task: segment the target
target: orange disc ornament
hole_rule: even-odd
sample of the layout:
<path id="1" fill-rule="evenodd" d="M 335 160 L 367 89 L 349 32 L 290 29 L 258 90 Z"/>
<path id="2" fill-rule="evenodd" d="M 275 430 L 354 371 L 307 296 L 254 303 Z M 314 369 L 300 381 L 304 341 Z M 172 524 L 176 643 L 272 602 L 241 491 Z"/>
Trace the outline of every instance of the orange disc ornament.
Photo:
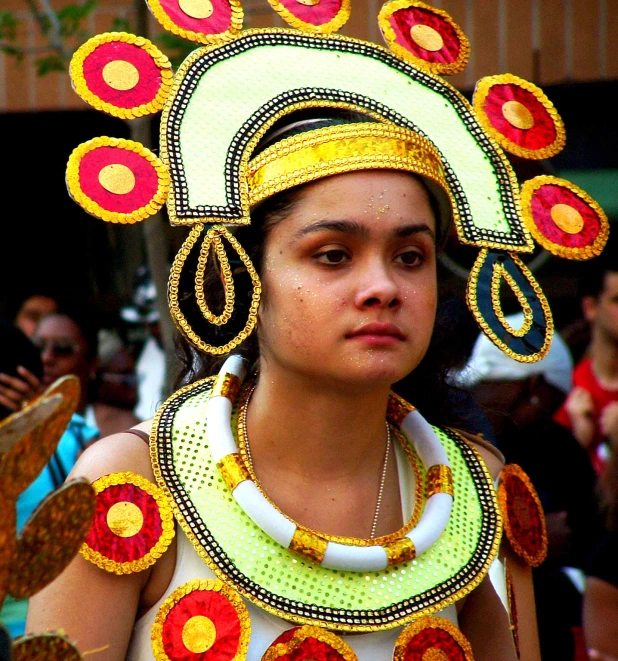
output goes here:
<path id="1" fill-rule="evenodd" d="M 92 484 L 97 495 L 94 522 L 80 550 L 82 556 L 108 572 L 121 575 L 142 571 L 155 563 L 171 543 L 175 533 L 172 511 L 167 498 L 159 487 L 137 474 L 126 472 L 103 476 Z"/>
<path id="2" fill-rule="evenodd" d="M 261 661 L 313 661 L 317 660 L 324 661 L 357 661 L 357 656 L 349 645 L 341 638 L 335 634 L 319 627 L 307 625 L 293 628 L 280 635 L 269 647 L 263 656 Z"/>
<path id="3" fill-rule="evenodd" d="M 136 223 L 156 213 L 166 201 L 171 179 L 163 162 L 149 150 L 140 144 L 130 140 L 100 137 L 81 144 L 72 153 L 69 159 L 66 176 L 68 188 L 72 198 L 89 213 L 105 221 L 120 223 Z"/>
<path id="4" fill-rule="evenodd" d="M 566 140 L 564 125 L 554 106 L 541 89 L 532 83 L 511 74 L 484 77 L 477 83 L 473 96 L 473 106 L 483 127 L 489 134 L 503 149 L 523 158 L 532 159 L 544 159 L 554 156 L 562 150 Z"/>
<path id="5" fill-rule="evenodd" d="M 547 537 L 545 519 L 543 508 L 535 489 L 529 478 L 520 466 L 513 464 L 506 464 L 500 474 L 498 489 L 498 499 L 504 520 L 504 529 L 508 540 L 515 553 L 528 564 L 535 567 L 540 565 L 545 559 L 547 552 Z"/>
<path id="6" fill-rule="evenodd" d="M 465 67 L 469 58 L 470 50 L 469 42 L 464 33 L 446 12 L 416 0 L 392 0 L 383 5 L 378 17 L 378 22 L 384 38 L 392 51 L 401 57 L 410 61 L 419 67 L 436 74 L 452 75 L 462 71 Z"/>
<path id="7" fill-rule="evenodd" d="M 241 598 L 234 590 L 218 580 L 195 580 L 187 583 L 174 591 L 162 605 L 157 613 L 151 634 L 154 657 L 159 661 L 243 661 L 246 657 L 250 633 L 250 622 L 247 610 Z"/>
<path id="8" fill-rule="evenodd" d="M 551 176 L 541 175 L 527 181 L 522 185 L 521 194 L 522 215 L 526 226 L 534 238 L 543 248 L 560 257 L 576 260 L 585 260 L 600 255 L 609 237 L 609 225 L 607 217 L 599 205 L 585 192 L 573 184 L 563 179 Z"/>
<path id="9" fill-rule="evenodd" d="M 393 661 L 474 661 L 470 644 L 458 628 L 449 620 L 439 617 L 425 616 L 413 622 L 404 629 L 396 641 Z"/>

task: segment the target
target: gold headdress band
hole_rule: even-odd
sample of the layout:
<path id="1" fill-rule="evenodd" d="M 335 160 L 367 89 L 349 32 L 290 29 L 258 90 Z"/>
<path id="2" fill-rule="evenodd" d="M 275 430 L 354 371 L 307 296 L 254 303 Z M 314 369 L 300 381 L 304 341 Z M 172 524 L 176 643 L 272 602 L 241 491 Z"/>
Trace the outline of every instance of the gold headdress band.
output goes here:
<path id="1" fill-rule="evenodd" d="M 456 205 L 445 179 L 441 158 L 433 144 L 424 136 L 395 125 L 376 123 L 354 123 L 329 126 L 303 132 L 281 140 L 270 146 L 249 162 L 248 169 L 249 201 L 252 206 L 275 194 L 296 186 L 331 175 L 366 169 L 391 169 L 407 171 L 419 175 L 429 184 L 440 204 L 441 224 L 448 222 L 456 212 Z"/>

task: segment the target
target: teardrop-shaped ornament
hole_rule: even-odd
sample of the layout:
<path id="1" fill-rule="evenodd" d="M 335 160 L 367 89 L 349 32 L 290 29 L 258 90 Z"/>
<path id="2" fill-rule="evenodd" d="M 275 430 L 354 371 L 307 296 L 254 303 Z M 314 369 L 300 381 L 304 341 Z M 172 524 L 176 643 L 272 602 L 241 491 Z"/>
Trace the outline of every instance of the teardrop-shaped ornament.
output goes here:
<path id="1" fill-rule="evenodd" d="M 391 0 L 382 6 L 378 18 L 380 29 L 387 44 L 394 53 L 421 68 L 436 74 L 449 75 L 458 73 L 464 69 L 468 61 L 470 53 L 469 42 L 462 30 L 444 10 L 438 9 L 418 0 Z"/>
<path id="2" fill-rule="evenodd" d="M 529 270 L 516 255 L 482 249 L 469 275 L 466 297 L 468 305 L 482 330 L 494 344 L 512 358 L 520 362 L 535 362 L 542 359 L 549 349 L 553 335 L 553 321 L 547 300 L 538 284 Z M 520 305 L 523 315 L 523 322 L 521 328 L 513 328 L 503 312 L 501 301 L 501 291 L 503 286 L 510 288 Z"/>
<path id="3" fill-rule="evenodd" d="M 224 355 L 240 344 L 248 337 L 255 327 L 261 294 L 261 282 L 250 258 L 238 241 L 224 225 L 213 225 L 207 231 L 197 259 L 196 273 L 194 283 L 194 297 L 188 296 L 188 285 L 184 286 L 181 294 L 181 279 L 185 277 L 184 270 L 185 264 L 204 230 L 203 223 L 196 223 L 175 258 L 170 275 L 168 290 L 169 304 L 172 316 L 178 328 L 196 348 L 212 355 Z M 233 337 L 220 345 L 216 345 L 205 339 L 194 328 L 196 322 L 191 323 L 189 317 L 196 319 L 191 307 L 196 308 L 200 316 L 215 327 L 224 331 L 226 325 L 233 322 L 238 305 L 233 273 L 227 252 L 229 250 L 238 256 L 239 268 L 250 277 L 251 295 L 246 320 L 240 320 L 244 325 Z M 220 314 L 213 313 L 207 303 L 204 285 L 206 278 L 206 268 L 216 268 L 213 262 L 217 262 L 218 267 L 217 278 L 225 289 L 225 308 Z M 217 259 L 208 261 L 208 255 L 213 245 Z M 228 245 L 227 250 L 224 244 L 224 239 Z"/>
<path id="4" fill-rule="evenodd" d="M 334 633 L 320 627 L 305 625 L 287 630 L 273 641 L 262 657 L 262 661 L 311 661 L 318 659 L 325 661 L 357 661 L 357 657 L 352 648 L 340 637 Z"/>
<path id="5" fill-rule="evenodd" d="M 76 646 L 66 638 L 59 634 L 37 634 L 18 637 L 13 644 L 12 651 L 12 661 L 83 661 L 83 658 Z"/>
<path id="6" fill-rule="evenodd" d="M 538 243 L 554 255 L 573 260 L 586 260 L 600 255 L 609 237 L 609 223 L 606 215 L 600 206 L 584 190 L 561 178 L 545 175 L 541 175 L 525 181 L 521 189 L 521 199 L 522 217 L 527 228 Z"/>
<path id="7" fill-rule="evenodd" d="M 72 153 L 67 164 L 66 179 L 69 192 L 72 198 L 90 214 L 108 222 L 127 224 L 139 222 L 158 212 L 167 199 L 171 179 L 166 167 L 157 156 L 141 144 L 131 140 L 99 137 L 81 144 Z"/>
<path id="8" fill-rule="evenodd" d="M 427 660 L 444 661 L 474 661 L 471 645 L 461 631 L 451 622 L 444 618 L 433 616 L 424 616 L 407 625 L 396 640 L 393 661 L 423 661 Z"/>
<path id="9" fill-rule="evenodd" d="M 70 65 L 70 75 L 72 84 L 77 94 L 92 107 L 125 120 L 160 112 L 171 90 L 173 75 L 170 60 L 147 39 L 127 33 L 113 32 L 96 35 L 86 42 L 74 53 Z"/>
<path id="10" fill-rule="evenodd" d="M 294 28 L 308 32 L 332 33 L 337 31 L 349 20 L 351 9 L 351 0 L 268 0 L 269 3 L 286 22 Z"/>
<path id="11" fill-rule="evenodd" d="M 503 149 L 523 158 L 532 159 L 545 159 L 556 155 L 563 149 L 566 139 L 563 121 L 552 103 L 541 89 L 532 83 L 511 74 L 503 74 L 482 78 L 476 85 L 473 96 L 473 107 L 483 127 L 489 134 Z"/>
<path id="12" fill-rule="evenodd" d="M 147 0 L 149 8 L 155 17 L 165 29 L 174 34 L 196 43 L 206 44 L 223 42 L 230 37 L 236 35 L 242 30 L 243 16 L 243 9 L 239 0 Z"/>

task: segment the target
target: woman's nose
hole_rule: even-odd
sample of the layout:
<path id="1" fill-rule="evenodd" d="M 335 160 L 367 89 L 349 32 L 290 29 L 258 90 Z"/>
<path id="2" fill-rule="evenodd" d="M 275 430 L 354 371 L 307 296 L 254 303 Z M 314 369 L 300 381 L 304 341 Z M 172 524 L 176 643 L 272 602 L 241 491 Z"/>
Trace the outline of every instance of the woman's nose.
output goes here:
<path id="1" fill-rule="evenodd" d="M 362 276 L 360 284 L 355 297 L 355 303 L 358 308 L 365 309 L 374 307 L 379 308 L 394 308 L 399 306 L 401 302 L 399 287 L 393 275 L 386 265 L 381 261 L 376 261 L 362 269 Z"/>

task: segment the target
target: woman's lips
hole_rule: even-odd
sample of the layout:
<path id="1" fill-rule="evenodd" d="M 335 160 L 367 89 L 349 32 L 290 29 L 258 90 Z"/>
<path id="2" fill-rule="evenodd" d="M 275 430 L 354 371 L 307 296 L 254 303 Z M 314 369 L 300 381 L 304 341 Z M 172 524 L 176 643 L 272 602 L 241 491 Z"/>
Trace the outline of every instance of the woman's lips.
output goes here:
<path id="1" fill-rule="evenodd" d="M 379 345 L 392 345 L 405 341 L 406 336 L 400 328 L 394 324 L 374 322 L 374 323 L 367 324 L 346 335 L 346 339 L 351 339 L 367 343 Z"/>

